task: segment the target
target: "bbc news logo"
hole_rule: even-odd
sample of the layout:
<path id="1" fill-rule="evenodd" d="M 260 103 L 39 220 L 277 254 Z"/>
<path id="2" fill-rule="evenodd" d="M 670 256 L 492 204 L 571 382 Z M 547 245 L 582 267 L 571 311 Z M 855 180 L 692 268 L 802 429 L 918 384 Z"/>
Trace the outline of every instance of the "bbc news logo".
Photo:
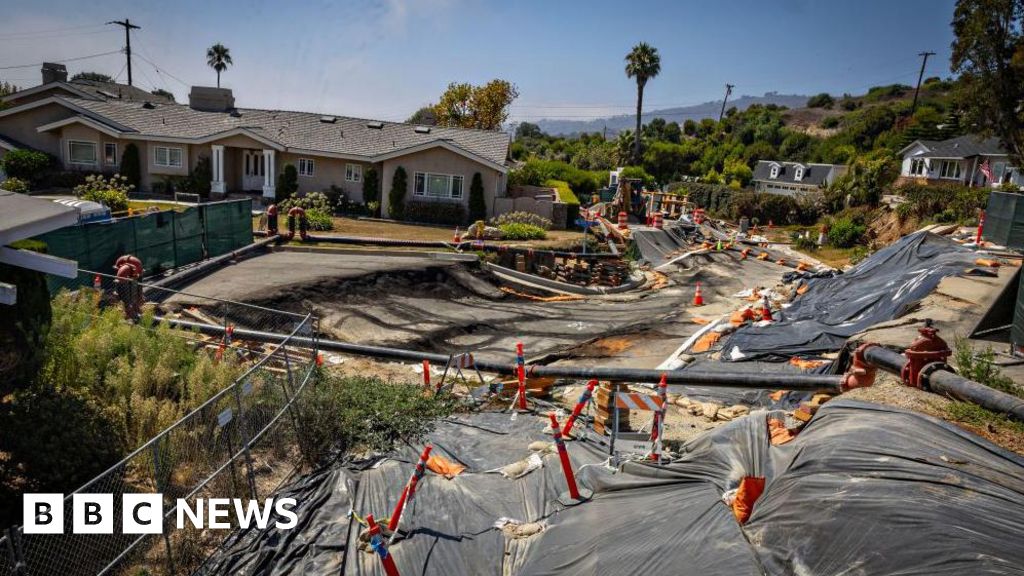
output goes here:
<path id="1" fill-rule="evenodd" d="M 73 494 L 71 508 L 72 534 L 114 534 L 115 522 L 120 521 L 122 534 L 161 534 L 164 527 L 164 502 L 161 494 L 125 494 L 121 496 L 120 519 L 115 507 L 114 494 Z M 232 529 L 236 526 L 242 529 L 253 527 L 264 529 L 273 523 L 275 528 L 285 530 L 293 528 L 297 525 L 296 500 L 291 498 L 269 499 L 263 501 L 221 498 L 197 499 L 194 504 L 184 499 L 177 499 L 175 510 L 176 527 L 181 530 L 189 524 L 198 529 Z M 28 534 L 63 534 L 65 525 L 64 495 L 56 493 L 43 494 L 25 494 L 23 498 L 23 533 Z M 230 521 L 233 515 L 236 522 L 234 526 Z"/>

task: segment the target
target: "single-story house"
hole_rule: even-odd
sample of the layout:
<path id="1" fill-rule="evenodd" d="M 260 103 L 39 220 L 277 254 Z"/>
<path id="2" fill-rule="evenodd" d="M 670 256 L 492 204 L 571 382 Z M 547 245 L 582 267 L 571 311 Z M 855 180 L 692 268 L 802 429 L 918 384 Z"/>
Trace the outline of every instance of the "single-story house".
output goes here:
<path id="1" fill-rule="evenodd" d="M 0 97 L 5 106 L 18 106 L 36 100 L 52 96 L 108 100 L 118 100 L 142 102 L 146 101 L 163 103 L 174 102 L 173 98 L 162 94 L 155 94 L 134 86 L 113 82 L 107 82 L 80 78 L 68 80 L 66 67 L 62 64 L 54 63 L 42 63 L 42 84 Z"/>
<path id="2" fill-rule="evenodd" d="M 1017 167 L 1012 166 L 1009 156 L 996 137 L 983 139 L 972 135 L 965 135 L 941 141 L 919 140 L 913 142 L 900 151 L 903 158 L 901 169 L 901 180 L 931 183 L 953 182 L 973 186 L 997 186 L 1003 183 L 1010 183 L 1020 186 L 1024 185 L 1024 176 Z"/>
<path id="3" fill-rule="evenodd" d="M 773 161 L 763 160 L 758 162 L 753 171 L 753 180 L 756 192 L 793 196 L 800 192 L 812 192 L 825 188 L 846 172 L 847 167 L 843 165 Z"/>
<path id="4" fill-rule="evenodd" d="M 488 210 L 493 211 L 494 198 L 506 195 L 510 136 L 504 132 L 395 123 L 313 113 L 239 108 L 230 89 L 193 87 L 187 105 L 164 101 L 81 96 L 52 91 L 0 111 L 0 141 L 14 142 L 58 157 L 65 169 L 95 172 L 118 172 L 126 145 L 136 144 L 141 158 L 141 189 L 145 191 L 164 178 L 188 175 L 202 157 L 210 159 L 213 195 L 245 192 L 259 195 L 268 203 L 275 195 L 277 178 L 287 163 L 297 167 L 299 193 L 325 191 L 333 185 L 341 188 L 350 201 L 363 202 L 362 177 L 372 166 L 380 176 L 382 214 L 388 215 L 388 195 L 395 172 L 401 166 L 407 174 L 406 201 L 446 202 L 467 205 L 472 176 L 481 173 Z"/>

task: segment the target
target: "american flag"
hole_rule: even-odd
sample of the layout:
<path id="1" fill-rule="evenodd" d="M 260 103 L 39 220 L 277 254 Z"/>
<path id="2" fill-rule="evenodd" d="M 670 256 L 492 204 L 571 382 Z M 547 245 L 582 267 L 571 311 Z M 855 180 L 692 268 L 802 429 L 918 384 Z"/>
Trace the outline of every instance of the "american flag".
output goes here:
<path id="1" fill-rule="evenodd" d="M 988 181 L 990 181 L 993 179 L 993 175 L 988 159 L 987 159 L 980 165 L 980 170 L 985 176 Z"/>

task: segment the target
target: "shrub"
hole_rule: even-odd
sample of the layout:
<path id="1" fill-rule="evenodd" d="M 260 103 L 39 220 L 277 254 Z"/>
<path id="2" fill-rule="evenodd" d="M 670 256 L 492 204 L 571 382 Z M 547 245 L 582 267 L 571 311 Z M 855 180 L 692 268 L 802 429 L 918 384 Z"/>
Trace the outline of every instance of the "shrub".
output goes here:
<path id="1" fill-rule="evenodd" d="M 833 97 L 827 93 L 820 93 L 810 98 L 806 103 L 806 107 L 811 108 L 831 108 L 834 103 Z"/>
<path id="2" fill-rule="evenodd" d="M 454 226 L 463 224 L 467 221 L 466 211 L 463 204 L 447 202 L 421 202 L 413 201 L 405 204 L 404 219 L 411 222 L 429 223 Z"/>
<path id="3" fill-rule="evenodd" d="M 840 116 L 830 116 L 822 119 L 821 125 L 823 128 L 830 129 L 837 128 L 840 123 Z"/>
<path id="4" fill-rule="evenodd" d="M 482 181 L 482 177 L 480 172 L 475 172 L 470 186 L 469 197 L 469 219 L 472 221 L 482 220 L 486 218 L 487 208 L 484 196 L 484 187 Z"/>
<path id="5" fill-rule="evenodd" d="M 969 224 L 975 221 L 979 210 L 986 207 L 990 190 L 985 187 L 971 187 L 955 184 L 941 184 L 931 185 L 908 183 L 895 188 L 895 193 L 905 198 L 907 202 L 898 207 L 897 213 L 902 219 L 912 216 L 922 219 L 933 219 L 942 222 Z"/>
<path id="6" fill-rule="evenodd" d="M 550 187 L 555 189 L 559 200 L 566 204 L 566 221 L 565 225 L 568 227 L 573 225 L 579 215 L 579 210 L 580 202 L 578 198 L 571 189 L 567 182 L 559 180 L 552 179 L 545 181 L 544 186 Z"/>
<path id="7" fill-rule="evenodd" d="M 125 147 L 121 160 L 120 169 L 121 174 L 126 177 L 128 183 L 138 189 L 141 185 L 141 167 L 139 149 L 134 143 L 128 143 Z"/>
<path id="8" fill-rule="evenodd" d="M 212 166 L 210 157 L 203 155 L 198 157 L 193 169 L 183 183 L 182 191 L 189 193 L 196 194 L 203 198 L 208 198 L 211 192 L 212 172 Z"/>
<path id="9" fill-rule="evenodd" d="M 620 174 L 620 179 L 635 179 L 640 180 L 643 185 L 649 188 L 653 187 L 656 183 L 654 177 L 639 166 L 628 166 L 623 168 L 622 172 Z"/>
<path id="10" fill-rule="evenodd" d="M 48 169 L 53 162 L 53 158 L 47 154 L 33 150 L 19 149 L 7 152 L 2 159 L 3 170 L 9 177 L 28 182 L 35 182 L 41 177 L 42 173 Z"/>
<path id="11" fill-rule="evenodd" d="M 414 443 L 433 430 L 437 420 L 451 414 L 455 406 L 453 395 L 424 396 L 421 387 L 382 380 L 376 377 L 354 376 L 345 377 L 327 374 L 297 403 L 298 420 L 302 423 L 299 435 L 303 455 L 311 465 L 321 464 L 329 458 L 355 449 L 385 452 L 392 450 L 397 444 Z"/>
<path id="12" fill-rule="evenodd" d="M 302 196 L 295 194 L 279 204 L 279 213 L 286 214 L 293 206 L 303 208 L 306 212 L 307 223 L 310 231 L 328 231 L 333 230 L 333 224 L 331 206 L 330 202 L 326 194 L 322 192 L 313 192 Z"/>
<path id="13" fill-rule="evenodd" d="M 544 229 L 533 225 L 518 223 L 508 223 L 498 226 L 503 234 L 503 239 L 510 240 L 529 240 L 542 239 L 546 238 L 546 233 Z"/>
<path id="14" fill-rule="evenodd" d="M 1002 374 L 1000 368 L 995 362 L 995 354 L 989 345 L 976 353 L 972 348 L 967 338 L 958 335 L 954 342 L 954 362 L 957 368 L 957 372 L 963 377 L 1012 395 L 1024 398 L 1024 390 L 1009 377 Z"/>
<path id="15" fill-rule="evenodd" d="M 848 248 L 853 246 L 859 242 L 867 230 L 865 225 L 859 223 L 853 218 L 849 216 L 841 216 L 833 219 L 827 234 L 829 242 L 835 247 L 844 248 Z"/>
<path id="16" fill-rule="evenodd" d="M 294 195 L 298 192 L 298 174 L 295 166 L 289 163 L 284 166 L 282 173 L 278 175 L 275 191 L 275 199 L 277 203 L 281 203 Z"/>
<path id="17" fill-rule="evenodd" d="M 604 185 L 607 176 L 603 173 L 597 173 L 584 170 L 563 162 L 550 160 L 530 159 L 520 168 L 509 173 L 509 185 L 526 185 L 543 186 L 544 182 L 553 179 L 567 182 L 577 197 L 588 197 Z"/>
<path id="18" fill-rule="evenodd" d="M 364 203 L 369 204 L 373 202 L 378 202 L 379 207 L 380 191 L 380 179 L 377 170 L 370 166 L 365 172 L 363 176 L 362 190 Z"/>
<path id="19" fill-rule="evenodd" d="M 403 219 L 405 208 L 405 198 L 408 188 L 406 171 L 403 167 L 398 166 L 395 171 L 393 176 L 392 185 L 389 194 L 389 201 L 388 212 L 390 217 L 396 219 Z"/>
<path id="20" fill-rule="evenodd" d="M 26 194 L 30 191 L 29 186 L 25 181 L 14 177 L 12 177 L 0 183 L 0 188 L 12 192 Z"/>
<path id="21" fill-rule="evenodd" d="M 125 212 L 128 208 L 128 193 L 135 187 L 128 183 L 127 177 L 116 174 L 108 179 L 101 175 L 87 176 L 85 183 L 74 188 L 74 193 L 82 199 L 101 203 L 105 205 L 113 212 Z"/>
<path id="22" fill-rule="evenodd" d="M 515 211 L 506 213 L 492 219 L 490 225 L 498 227 L 505 224 L 520 223 L 538 227 L 544 230 L 550 230 L 554 224 L 551 221 L 539 215 L 533 213 L 522 211 Z"/>

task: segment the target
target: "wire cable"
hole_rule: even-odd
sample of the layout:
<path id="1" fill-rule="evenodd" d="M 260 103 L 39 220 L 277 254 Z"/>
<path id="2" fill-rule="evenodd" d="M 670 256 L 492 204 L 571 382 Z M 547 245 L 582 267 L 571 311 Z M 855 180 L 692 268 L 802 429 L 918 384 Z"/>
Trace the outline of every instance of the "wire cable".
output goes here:
<path id="1" fill-rule="evenodd" d="M 116 54 L 123 53 L 123 49 L 119 49 L 117 50 L 84 56 L 47 61 L 47 63 L 63 63 L 83 60 Z M 39 62 L 37 63 L 7 66 L 0 67 L 0 70 L 7 70 L 23 68 L 29 68 L 42 66 L 45 62 Z"/>

